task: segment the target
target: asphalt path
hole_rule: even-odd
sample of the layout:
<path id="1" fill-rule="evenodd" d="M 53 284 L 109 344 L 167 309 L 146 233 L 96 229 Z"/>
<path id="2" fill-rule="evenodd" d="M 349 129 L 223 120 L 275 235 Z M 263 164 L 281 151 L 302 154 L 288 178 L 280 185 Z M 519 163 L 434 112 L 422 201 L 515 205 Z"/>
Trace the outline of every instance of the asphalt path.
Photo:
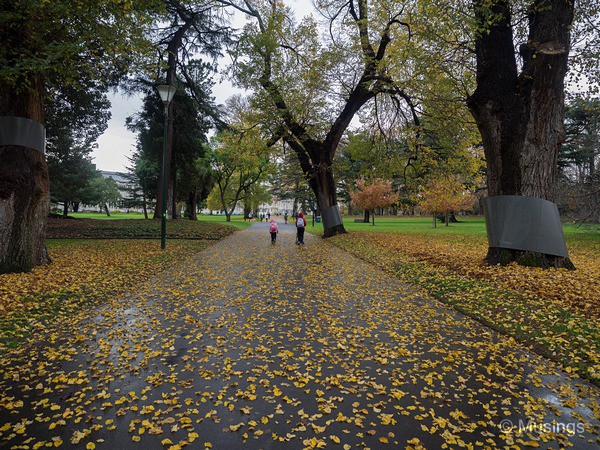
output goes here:
<path id="1" fill-rule="evenodd" d="M 258 223 L 227 238 L 154 279 L 133 295 L 108 300 L 100 309 L 85 313 L 49 334 L 44 341 L 0 357 L 0 448 L 40 448 L 47 445 L 63 448 L 149 449 L 178 448 L 248 449 L 355 448 L 554 448 L 599 449 L 600 413 L 598 389 L 557 369 L 552 363 L 520 346 L 517 342 L 453 310 L 374 267 L 307 233 L 304 246 L 295 245 L 295 227 L 280 220 L 277 243 L 271 246 L 267 223 Z"/>

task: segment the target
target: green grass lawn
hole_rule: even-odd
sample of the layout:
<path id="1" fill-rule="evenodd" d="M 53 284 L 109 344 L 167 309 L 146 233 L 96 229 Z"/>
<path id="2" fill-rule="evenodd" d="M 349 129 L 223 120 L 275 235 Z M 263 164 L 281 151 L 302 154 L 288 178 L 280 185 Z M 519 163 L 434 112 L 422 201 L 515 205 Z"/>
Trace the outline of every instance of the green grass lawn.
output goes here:
<path id="1" fill-rule="evenodd" d="M 359 219 L 363 216 L 344 216 L 343 220 L 346 231 L 351 232 L 418 234 L 439 235 L 455 235 L 479 237 L 485 239 L 487 235 L 484 216 L 458 216 L 459 223 L 452 223 L 448 225 L 438 222 L 437 227 L 433 228 L 433 221 L 431 216 L 375 216 L 375 226 L 370 223 L 355 223 L 353 219 Z M 563 221 L 563 230 L 566 239 L 574 238 L 600 244 L 600 224 L 588 224 L 579 226 L 567 221 Z M 316 234 L 322 234 L 322 223 L 312 224 L 312 216 L 307 216 L 308 230 Z"/>
<path id="2" fill-rule="evenodd" d="M 83 219 L 113 220 L 122 219 L 145 219 L 143 213 L 131 212 L 130 213 L 112 212 L 109 218 L 103 211 L 102 213 L 96 212 L 71 212 L 68 217 Z"/>
<path id="3" fill-rule="evenodd" d="M 252 225 L 252 222 L 244 221 L 243 216 L 241 215 L 231 215 L 231 221 L 229 222 L 226 221 L 226 216 L 221 214 L 217 215 L 199 214 L 198 216 L 198 220 L 215 223 L 231 225 L 239 228 L 244 229 Z"/>

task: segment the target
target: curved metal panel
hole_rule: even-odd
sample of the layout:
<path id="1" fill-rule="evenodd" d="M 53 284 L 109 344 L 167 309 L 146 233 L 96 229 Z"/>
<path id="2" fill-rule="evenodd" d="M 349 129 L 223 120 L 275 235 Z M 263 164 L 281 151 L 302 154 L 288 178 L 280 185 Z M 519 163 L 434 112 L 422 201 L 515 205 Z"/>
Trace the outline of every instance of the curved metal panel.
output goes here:
<path id="1" fill-rule="evenodd" d="M 539 198 L 520 196 L 495 196 L 484 199 L 484 210 L 489 246 L 536 252 L 563 257 L 568 257 L 568 253 L 557 206 L 552 202 Z"/>
<path id="2" fill-rule="evenodd" d="M 13 145 L 27 147 L 45 153 L 46 130 L 42 124 L 34 120 L 20 117 L 4 116 L 0 116 L 0 145 Z"/>
<path id="3" fill-rule="evenodd" d="M 339 209 L 340 208 L 336 205 L 324 209 L 323 214 L 323 222 L 325 227 L 328 228 L 333 227 L 339 225 L 343 223 Z"/>

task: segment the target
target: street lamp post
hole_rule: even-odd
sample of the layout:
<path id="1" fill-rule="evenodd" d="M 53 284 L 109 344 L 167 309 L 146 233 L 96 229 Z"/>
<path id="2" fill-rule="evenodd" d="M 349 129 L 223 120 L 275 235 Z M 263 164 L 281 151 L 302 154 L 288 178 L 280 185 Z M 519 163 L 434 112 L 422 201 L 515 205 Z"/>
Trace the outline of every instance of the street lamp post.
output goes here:
<path id="1" fill-rule="evenodd" d="M 167 149 L 168 133 L 169 105 L 176 91 L 175 86 L 165 85 L 160 85 L 156 88 L 164 105 L 164 130 L 163 147 L 162 170 L 162 200 L 161 223 L 161 248 L 163 251 L 166 247 L 166 213 L 167 209 L 166 207 L 167 197 L 166 192 L 167 188 L 166 184 L 167 174 Z"/>

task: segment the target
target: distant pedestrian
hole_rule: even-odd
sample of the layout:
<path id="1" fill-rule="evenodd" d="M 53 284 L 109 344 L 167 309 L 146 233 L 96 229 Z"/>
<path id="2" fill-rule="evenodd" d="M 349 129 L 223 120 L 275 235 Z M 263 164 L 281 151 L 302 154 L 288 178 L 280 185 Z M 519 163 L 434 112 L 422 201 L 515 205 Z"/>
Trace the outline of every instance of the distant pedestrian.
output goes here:
<path id="1" fill-rule="evenodd" d="M 266 217 L 267 221 L 270 221 L 271 214 L 269 213 L 271 212 L 267 212 Z"/>
<path id="2" fill-rule="evenodd" d="M 304 218 L 304 213 L 300 212 L 296 221 L 297 235 L 296 243 L 299 245 L 303 245 L 304 243 L 304 236 L 306 224 L 306 220 Z"/>
<path id="3" fill-rule="evenodd" d="M 284 220 L 285 224 L 287 224 L 288 218 L 288 214 L 286 211 L 284 214 Z"/>
<path id="4" fill-rule="evenodd" d="M 271 237 L 271 243 L 274 245 L 276 242 L 276 240 L 278 232 L 278 226 L 275 220 L 276 219 L 270 219 L 269 230 Z"/>

